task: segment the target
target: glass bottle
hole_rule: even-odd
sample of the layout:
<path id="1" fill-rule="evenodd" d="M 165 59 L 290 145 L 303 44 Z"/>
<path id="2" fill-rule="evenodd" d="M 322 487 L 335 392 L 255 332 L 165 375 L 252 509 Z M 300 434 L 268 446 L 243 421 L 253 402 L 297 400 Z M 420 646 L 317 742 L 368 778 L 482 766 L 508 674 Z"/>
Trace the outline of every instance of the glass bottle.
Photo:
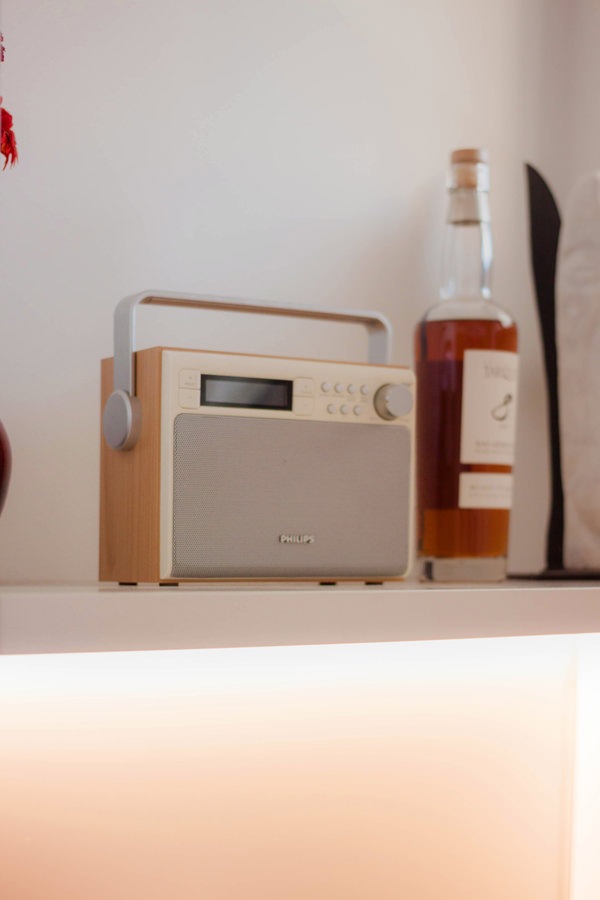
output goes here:
<path id="1" fill-rule="evenodd" d="M 511 316 L 493 302 L 490 287 L 492 247 L 489 201 L 489 168 L 485 150 L 455 150 L 451 155 L 448 183 L 448 208 L 440 301 L 427 311 L 415 330 L 415 355 L 417 382 L 417 548 L 424 578 L 437 581 L 500 581 L 506 574 L 516 418 L 517 363 L 517 328 Z"/>

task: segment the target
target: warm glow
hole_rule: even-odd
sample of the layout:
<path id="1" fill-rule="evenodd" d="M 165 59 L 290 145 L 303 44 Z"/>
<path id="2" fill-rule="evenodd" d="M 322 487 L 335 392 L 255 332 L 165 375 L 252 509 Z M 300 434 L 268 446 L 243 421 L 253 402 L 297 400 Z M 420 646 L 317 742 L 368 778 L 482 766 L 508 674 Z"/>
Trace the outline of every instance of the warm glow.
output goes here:
<path id="1" fill-rule="evenodd" d="M 570 638 L 517 638 L 495 640 L 5 657 L 0 660 L 0 897 L 7 900 L 308 900 L 312 898 L 422 900 L 560 900 L 566 842 L 564 820 L 570 742 L 565 737 L 572 701 L 571 671 L 573 642 Z"/>
<path id="2" fill-rule="evenodd" d="M 600 858 L 598 852 L 598 838 L 600 828 L 600 635 L 587 635 L 580 638 L 578 644 L 578 685 L 576 705 L 576 737 L 573 788 L 572 847 L 572 876 L 569 900 L 589 900 L 600 896 Z"/>

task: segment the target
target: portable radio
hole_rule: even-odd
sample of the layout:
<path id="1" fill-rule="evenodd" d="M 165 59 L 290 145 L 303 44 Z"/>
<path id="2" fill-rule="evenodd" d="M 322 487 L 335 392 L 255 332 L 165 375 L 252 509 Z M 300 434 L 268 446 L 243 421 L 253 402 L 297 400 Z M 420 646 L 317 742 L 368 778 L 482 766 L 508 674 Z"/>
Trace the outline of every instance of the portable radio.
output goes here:
<path id="1" fill-rule="evenodd" d="M 410 369 L 388 365 L 392 329 L 380 313 L 313 309 L 199 295 L 150 291 L 124 298 L 115 309 L 115 356 L 102 362 L 103 439 L 101 443 L 100 581 L 167 583 L 212 580 L 380 581 L 405 577 L 412 554 L 414 423 L 414 376 Z M 198 307 L 359 323 L 369 331 L 369 363 L 353 363 L 157 347 L 135 352 L 135 314 L 139 304 Z"/>

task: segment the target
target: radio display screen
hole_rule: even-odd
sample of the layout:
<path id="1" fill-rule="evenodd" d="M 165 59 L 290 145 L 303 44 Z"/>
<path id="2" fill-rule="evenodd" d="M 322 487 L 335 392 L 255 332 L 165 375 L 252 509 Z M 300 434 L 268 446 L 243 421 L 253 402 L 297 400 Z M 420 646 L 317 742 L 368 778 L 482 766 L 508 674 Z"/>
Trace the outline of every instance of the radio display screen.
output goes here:
<path id="1" fill-rule="evenodd" d="M 293 381 L 285 380 L 230 376 L 202 375 L 201 384 L 201 405 L 244 408 L 283 410 L 292 410 Z"/>

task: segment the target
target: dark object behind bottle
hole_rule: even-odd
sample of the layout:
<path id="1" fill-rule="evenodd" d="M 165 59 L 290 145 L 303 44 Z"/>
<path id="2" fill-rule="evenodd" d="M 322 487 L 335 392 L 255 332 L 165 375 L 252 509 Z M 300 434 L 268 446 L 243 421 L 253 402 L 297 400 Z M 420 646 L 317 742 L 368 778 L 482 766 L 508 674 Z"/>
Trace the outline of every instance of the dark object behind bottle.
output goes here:
<path id="1" fill-rule="evenodd" d="M 543 177 L 533 166 L 526 164 L 530 223 L 530 248 L 538 315 L 541 330 L 547 388 L 551 468 L 551 503 L 546 546 L 546 569 L 537 575 L 521 577 L 565 579 L 599 579 L 600 572 L 593 570 L 573 570 L 564 568 L 564 503 L 561 460 L 558 376 L 558 361 L 556 327 L 556 272 L 561 219 L 557 204 L 550 188 Z"/>
<path id="2" fill-rule="evenodd" d="M 12 457 L 10 443 L 5 429 L 0 420 L 0 511 L 1 513 L 5 501 L 11 474 L 12 462 Z"/>

